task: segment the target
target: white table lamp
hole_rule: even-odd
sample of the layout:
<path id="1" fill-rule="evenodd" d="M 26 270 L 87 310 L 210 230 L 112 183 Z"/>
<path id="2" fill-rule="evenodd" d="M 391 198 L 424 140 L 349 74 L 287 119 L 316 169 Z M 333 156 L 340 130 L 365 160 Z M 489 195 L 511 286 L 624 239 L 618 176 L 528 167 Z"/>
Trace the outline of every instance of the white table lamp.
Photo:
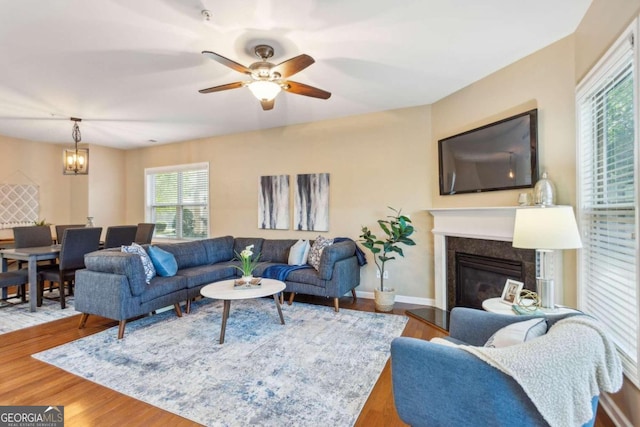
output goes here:
<path id="1" fill-rule="evenodd" d="M 583 247 L 581 241 L 574 214 L 571 206 L 542 206 L 538 207 L 520 208 L 516 211 L 512 246 L 517 248 L 534 249 L 540 254 L 540 276 L 536 278 L 537 286 L 537 291 L 541 299 L 542 308 L 551 309 L 555 307 L 554 296 L 554 282 L 549 273 L 548 268 L 549 258 L 556 249 L 575 249 Z"/>

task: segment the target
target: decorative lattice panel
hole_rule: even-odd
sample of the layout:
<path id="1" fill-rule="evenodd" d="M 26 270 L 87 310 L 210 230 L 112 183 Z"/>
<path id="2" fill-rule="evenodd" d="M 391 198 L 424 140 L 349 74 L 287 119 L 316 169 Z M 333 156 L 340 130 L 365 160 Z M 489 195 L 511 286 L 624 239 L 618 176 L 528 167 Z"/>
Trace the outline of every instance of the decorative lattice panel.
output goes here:
<path id="1" fill-rule="evenodd" d="M 39 191 L 38 186 L 27 184 L 0 184 L 0 228 L 11 228 L 15 226 L 26 225 L 31 225 L 38 220 L 39 212 Z"/>

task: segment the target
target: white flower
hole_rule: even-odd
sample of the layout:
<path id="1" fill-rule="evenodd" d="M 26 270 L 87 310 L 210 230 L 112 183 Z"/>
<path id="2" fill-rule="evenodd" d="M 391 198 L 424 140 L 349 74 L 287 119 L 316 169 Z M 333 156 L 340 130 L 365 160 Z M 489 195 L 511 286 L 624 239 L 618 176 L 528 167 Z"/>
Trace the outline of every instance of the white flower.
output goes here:
<path id="1" fill-rule="evenodd" d="M 240 254 L 242 258 L 250 258 L 253 254 L 252 250 L 250 249 L 253 249 L 254 245 L 253 244 L 248 246 L 240 253 Z"/>

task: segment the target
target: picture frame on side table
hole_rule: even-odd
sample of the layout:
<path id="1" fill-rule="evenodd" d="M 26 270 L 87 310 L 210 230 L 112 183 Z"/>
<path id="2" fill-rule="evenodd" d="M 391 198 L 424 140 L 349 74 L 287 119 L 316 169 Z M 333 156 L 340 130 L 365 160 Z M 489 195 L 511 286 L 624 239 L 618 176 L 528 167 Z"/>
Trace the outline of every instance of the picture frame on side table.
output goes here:
<path id="1" fill-rule="evenodd" d="M 510 279 L 507 279 L 501 296 L 500 301 L 506 304 L 512 305 L 518 303 L 519 296 L 525 283 Z"/>

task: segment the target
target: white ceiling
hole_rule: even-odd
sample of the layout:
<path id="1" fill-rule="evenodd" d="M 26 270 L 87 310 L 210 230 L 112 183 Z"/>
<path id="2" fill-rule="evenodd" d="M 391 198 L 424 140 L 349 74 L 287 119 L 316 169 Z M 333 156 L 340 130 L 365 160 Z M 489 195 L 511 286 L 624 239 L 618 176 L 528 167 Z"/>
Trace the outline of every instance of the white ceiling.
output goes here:
<path id="1" fill-rule="evenodd" d="M 70 117 L 81 117 L 82 142 L 126 149 L 197 138 L 248 131 L 432 103 L 473 82 L 575 31 L 592 0 L 401 0 L 44 0 L 0 0 L 0 135 L 54 143 L 72 143 Z M 278 94 L 273 111 L 264 111 L 246 87 L 207 95 L 198 93 L 199 89 L 243 80 L 247 77 L 200 54 L 208 49 L 247 66 L 258 59 L 253 54 L 253 46 L 264 42 L 275 47 L 274 64 L 306 52 L 317 62 L 290 79 L 332 92 L 332 98 L 323 100 L 287 93 Z M 200 15 L 204 8 L 213 14 L 209 22 Z"/>

